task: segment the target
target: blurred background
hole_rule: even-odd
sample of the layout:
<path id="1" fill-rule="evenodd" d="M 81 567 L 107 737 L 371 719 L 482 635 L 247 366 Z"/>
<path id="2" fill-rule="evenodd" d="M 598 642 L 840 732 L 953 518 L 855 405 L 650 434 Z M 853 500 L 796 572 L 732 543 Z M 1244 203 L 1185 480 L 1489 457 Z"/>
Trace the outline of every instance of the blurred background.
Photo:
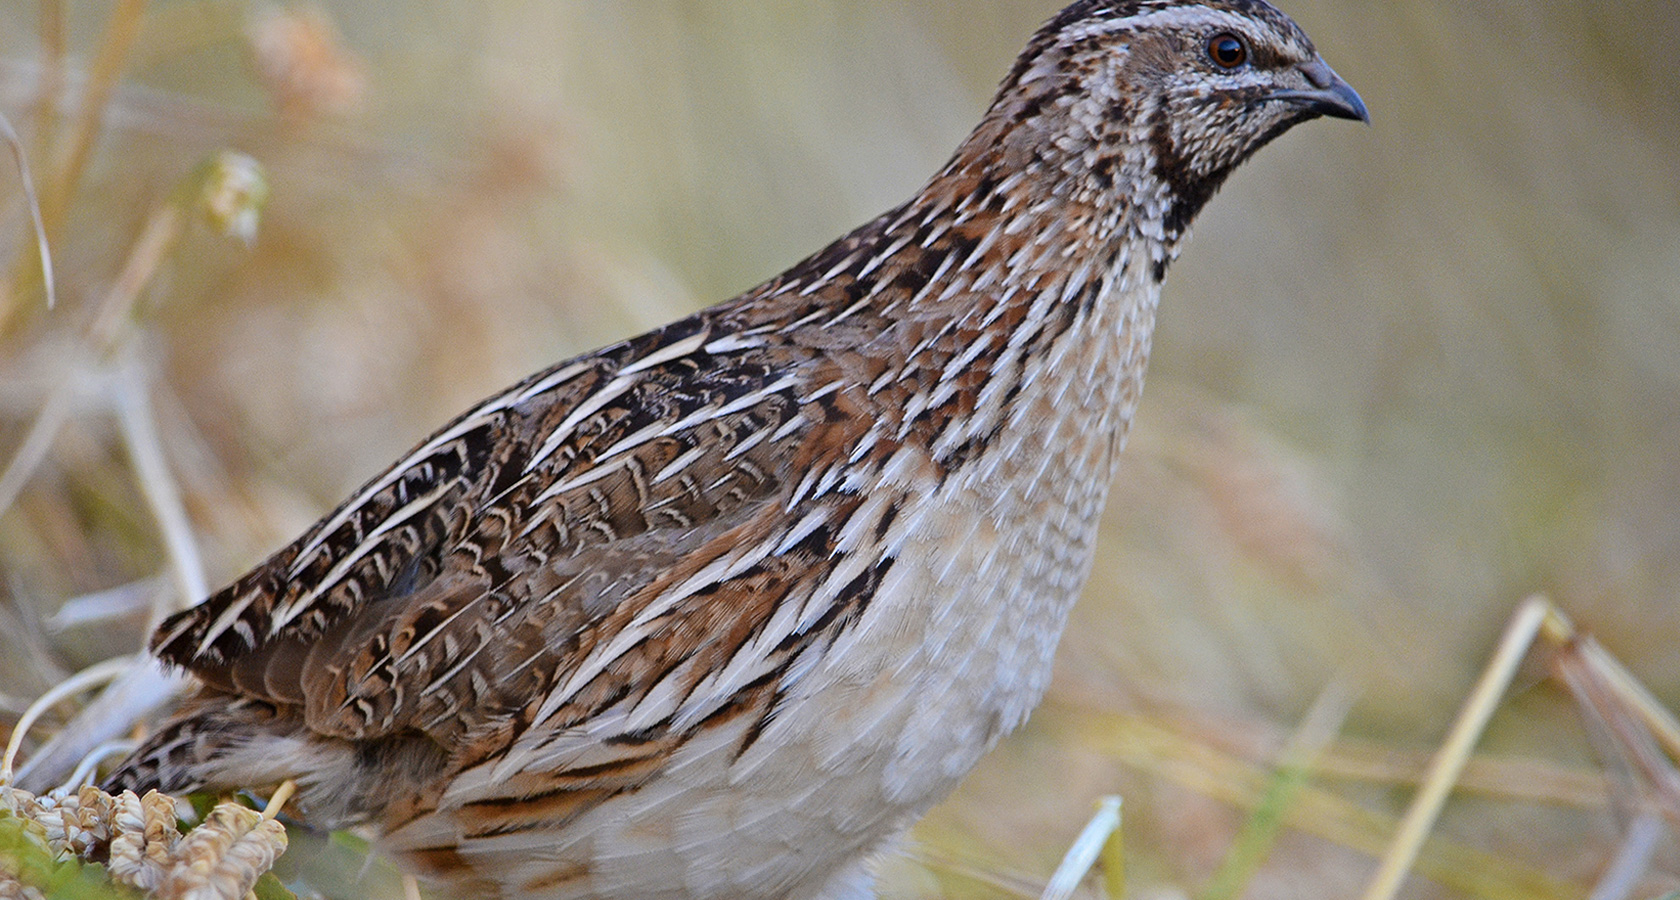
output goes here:
<path id="1" fill-rule="evenodd" d="M 1372 127 L 1325 121 L 1298 128 L 1245 167 L 1209 207 L 1167 284 L 1153 367 L 1087 594 L 1066 637 L 1047 705 L 882 864 L 884 897 L 1033 897 L 1102 794 L 1125 795 L 1127 876 L 1132 897 L 1206 896 L 1284 745 L 1333 682 L 1356 698 L 1313 788 L 1379 816 L 1396 816 L 1518 602 L 1544 591 L 1672 706 L 1680 704 L 1680 186 L 1680 7 L 1670 0 L 1288 0 L 1285 6 L 1372 109 Z M 50 397 L 64 424 L 0 513 L 0 723 L 66 673 L 141 645 L 152 598 L 180 592 L 111 398 L 139 387 L 213 587 L 251 566 L 460 409 L 532 370 L 744 291 L 917 190 L 979 118 L 999 77 L 1057 0 L 530 0 L 261 3 L 226 0 L 0 4 L 0 104 L 33 163 L 57 269 L 58 306 L 46 310 L 16 169 L 0 165 L 0 462 L 15 458 Z M 1521 675 L 1440 829 L 1431 876 L 1413 879 L 1404 897 L 1585 897 L 1615 853 L 1640 793 L 1549 673 L 1543 651 Z M 1298 807 L 1245 897 L 1352 896 L 1374 865 L 1359 816 Z M 249 243 L 200 214 L 201 162 L 227 149 L 260 163 L 269 198 Z M 1669 837 L 1637 887 L 1648 898 L 1680 885 L 1680 856 Z M 325 896 L 377 896 L 352 867 L 312 876 Z"/>

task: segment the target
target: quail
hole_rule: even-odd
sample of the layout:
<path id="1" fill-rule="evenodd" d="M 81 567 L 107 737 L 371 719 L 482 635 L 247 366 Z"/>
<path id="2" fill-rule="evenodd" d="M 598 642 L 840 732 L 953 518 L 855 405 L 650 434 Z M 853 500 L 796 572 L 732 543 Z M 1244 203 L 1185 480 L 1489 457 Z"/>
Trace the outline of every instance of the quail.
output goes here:
<path id="1" fill-rule="evenodd" d="M 1365 105 L 1292 20 L 1262 0 L 1078 0 L 1035 33 L 975 130 L 916 195 L 758 287 L 681 320 L 534 374 L 454 419 L 254 571 L 158 628 L 151 650 L 196 677 L 196 693 L 105 781 L 108 787 L 188 792 L 256 788 L 294 779 L 302 814 L 325 827 L 365 826 L 383 850 L 448 895 L 535 898 L 842 898 L 872 896 L 866 858 L 950 791 L 1000 738 L 1021 725 L 1047 688 L 1054 649 L 1091 565 L 1096 528 L 1142 386 L 1161 284 L 1198 212 L 1237 165 L 1292 126 L 1322 116 L 1368 121 Z"/>

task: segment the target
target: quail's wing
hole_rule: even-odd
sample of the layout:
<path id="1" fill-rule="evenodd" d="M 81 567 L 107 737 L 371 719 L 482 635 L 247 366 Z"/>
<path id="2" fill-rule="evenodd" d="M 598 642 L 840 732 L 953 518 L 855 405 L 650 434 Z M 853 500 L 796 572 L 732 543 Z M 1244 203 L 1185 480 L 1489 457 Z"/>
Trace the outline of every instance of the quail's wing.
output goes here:
<path id="1" fill-rule="evenodd" d="M 579 668 L 600 659 L 613 641 L 644 643 L 646 665 L 678 664 L 717 642 L 744 641 L 762 629 L 765 600 L 795 591 L 802 554 L 818 558 L 832 549 L 833 529 L 812 530 L 792 540 L 773 532 L 796 485 L 782 484 L 777 473 L 818 471 L 820 448 L 843 446 L 868 417 L 837 408 L 835 395 L 811 397 L 808 384 L 824 382 L 821 360 L 719 327 L 704 313 L 616 346 L 560 364 L 495 396 L 442 429 L 289 546 L 207 601 L 166 621 L 153 639 L 154 652 L 223 690 L 302 708 L 312 730 L 357 739 L 414 729 L 442 739 L 541 703 L 562 678 L 583 685 L 579 703 L 598 709 L 638 673 L 577 682 Z"/>

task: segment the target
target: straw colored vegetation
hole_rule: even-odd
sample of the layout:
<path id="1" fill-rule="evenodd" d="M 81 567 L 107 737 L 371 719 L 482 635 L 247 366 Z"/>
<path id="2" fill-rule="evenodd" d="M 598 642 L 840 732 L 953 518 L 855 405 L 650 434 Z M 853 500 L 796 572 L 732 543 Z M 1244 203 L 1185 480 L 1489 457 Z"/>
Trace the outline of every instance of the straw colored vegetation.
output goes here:
<path id="1" fill-rule="evenodd" d="M 131 887 L 159 900 L 239 900 L 250 894 L 288 844 L 285 829 L 278 821 L 233 802 L 219 803 L 200 824 L 183 834 L 177 830 L 177 801 L 152 791 L 142 798 L 128 791 L 114 797 L 88 785 L 73 793 L 37 797 L 17 789 L 0 789 L 0 897 L 40 900 L 46 896 L 88 898 L 132 896 L 116 886 Z M 264 900 L 290 896 L 269 876 L 270 883 L 255 895 Z M 96 859 L 102 861 L 100 868 L 81 864 Z"/>
<path id="2" fill-rule="evenodd" d="M 1169 278 L 1154 365 L 1087 596 L 1075 615 L 1046 707 L 882 863 L 884 897 L 1036 897 L 1089 820 L 1067 897 L 1359 897 L 1393 848 L 1428 770 L 1455 786 L 1408 854 L 1404 898 L 1657 898 L 1680 887 L 1680 792 L 1660 709 L 1680 702 L 1680 70 L 1680 19 L 1670 2 L 1283 0 L 1373 110 L 1373 128 L 1300 128 L 1233 177 Z M 1023 39 L 1058 0 L 714 0 L 258 3 L 235 0 L 0 3 L 0 103 L 32 175 L 57 287 L 49 310 L 29 204 L 9 152 L 0 171 L 0 737 L 35 698 L 88 666 L 136 653 L 151 622 L 260 560 L 457 410 L 529 371 L 741 291 L 913 191 L 965 134 Z M 169 692 L 170 678 L 127 660 L 103 669 L 29 729 L 0 794 L 0 897 L 211 896 L 402 896 L 400 881 L 351 835 L 284 834 L 275 822 L 226 802 L 183 824 L 172 801 L 83 790 L 86 772 L 132 736 L 124 715 Z M 1447 766 L 1446 735 L 1510 622 L 1534 643 L 1486 694 L 1487 731 Z M 1573 622 L 1523 604 L 1540 590 Z"/>

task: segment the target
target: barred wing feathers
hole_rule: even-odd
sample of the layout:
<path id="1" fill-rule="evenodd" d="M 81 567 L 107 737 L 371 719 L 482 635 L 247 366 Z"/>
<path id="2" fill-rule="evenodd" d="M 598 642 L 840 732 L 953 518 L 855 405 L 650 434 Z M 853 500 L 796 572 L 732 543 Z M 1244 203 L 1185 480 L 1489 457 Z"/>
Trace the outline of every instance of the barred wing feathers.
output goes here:
<path id="1" fill-rule="evenodd" d="M 229 587 L 165 623 L 152 644 L 160 658 L 193 671 L 210 687 L 284 706 L 302 707 L 310 730 L 357 741 L 413 729 L 443 741 L 542 702 L 564 678 L 572 688 L 554 707 L 599 709 L 648 673 L 604 671 L 614 642 L 669 643 L 669 651 L 640 657 L 650 666 L 677 665 L 706 643 L 737 647 L 768 614 L 753 598 L 778 596 L 776 570 L 793 579 L 801 546 L 784 547 L 786 558 L 740 565 L 739 549 L 782 539 L 769 533 L 785 488 L 772 473 L 808 470 L 814 441 L 832 447 L 863 418 L 805 395 L 785 356 L 808 351 L 712 328 L 720 308 L 536 374 L 453 421 L 298 539 Z M 829 552 L 834 535 L 824 530 L 803 548 L 818 558 Z M 667 587 L 687 579 L 686 602 L 673 603 Z M 662 594 L 665 610 L 645 608 Z"/>

